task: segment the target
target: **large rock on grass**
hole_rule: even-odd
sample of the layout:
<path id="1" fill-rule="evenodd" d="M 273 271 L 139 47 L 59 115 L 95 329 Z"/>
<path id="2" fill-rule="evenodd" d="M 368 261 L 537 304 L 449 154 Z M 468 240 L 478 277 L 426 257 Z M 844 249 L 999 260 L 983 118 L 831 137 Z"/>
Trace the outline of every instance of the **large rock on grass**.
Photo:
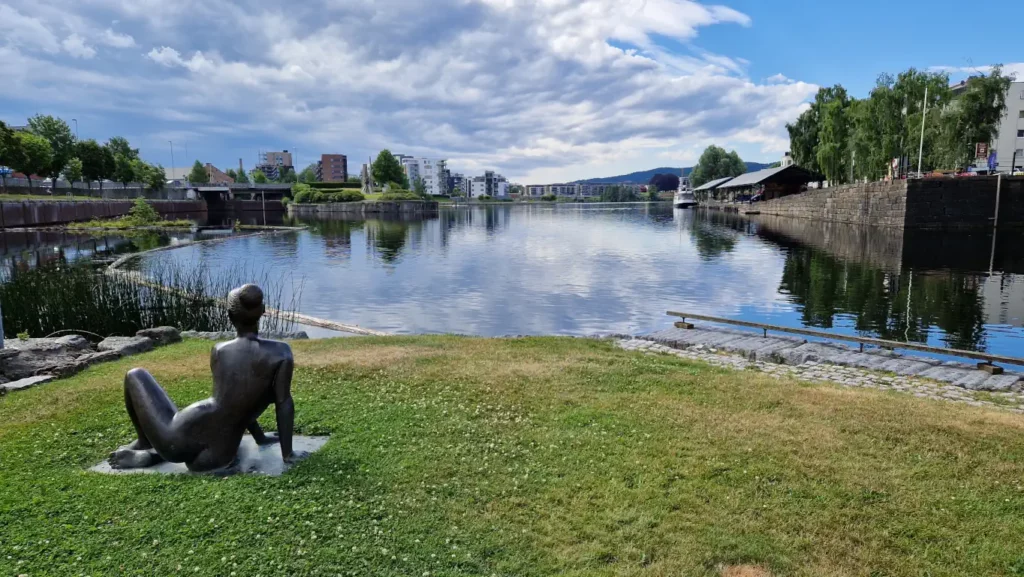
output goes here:
<path id="1" fill-rule="evenodd" d="M 146 337 L 110 337 L 99 343 L 97 349 L 101 352 L 114 351 L 121 357 L 139 354 L 153 350 L 155 346 L 154 340 Z"/>
<path id="2" fill-rule="evenodd" d="M 182 338 L 180 331 L 174 327 L 156 327 L 158 328 L 145 329 L 137 332 L 135 336 L 152 339 L 157 346 L 164 346 L 170 344 L 181 342 Z"/>
<path id="3" fill-rule="evenodd" d="M 5 353 L 0 358 L 0 374 L 9 379 L 15 381 L 42 374 L 59 374 L 63 376 L 74 373 L 85 366 L 78 367 L 77 359 L 84 354 L 93 352 L 90 343 L 78 334 L 52 339 L 12 339 L 4 341 Z"/>

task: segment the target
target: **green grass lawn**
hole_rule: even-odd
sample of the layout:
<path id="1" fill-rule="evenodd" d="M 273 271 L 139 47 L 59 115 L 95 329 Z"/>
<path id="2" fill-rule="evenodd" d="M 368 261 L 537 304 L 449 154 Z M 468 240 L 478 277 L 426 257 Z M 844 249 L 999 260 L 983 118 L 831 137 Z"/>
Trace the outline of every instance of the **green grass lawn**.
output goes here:
<path id="1" fill-rule="evenodd" d="M 122 375 L 133 366 L 148 367 L 180 406 L 209 396 L 208 342 L 189 341 L 0 399 L 0 575 L 276 575 L 404 575 L 899 576 L 1024 575 L 1024 418 L 1010 413 L 932 402 L 905 395 L 807 385 L 615 349 L 610 342 L 555 338 L 511 340 L 403 336 L 295 343 L 297 430 L 306 435 L 332 435 L 328 446 L 281 478 L 105 476 L 84 471 L 132 437 L 121 388 Z"/>

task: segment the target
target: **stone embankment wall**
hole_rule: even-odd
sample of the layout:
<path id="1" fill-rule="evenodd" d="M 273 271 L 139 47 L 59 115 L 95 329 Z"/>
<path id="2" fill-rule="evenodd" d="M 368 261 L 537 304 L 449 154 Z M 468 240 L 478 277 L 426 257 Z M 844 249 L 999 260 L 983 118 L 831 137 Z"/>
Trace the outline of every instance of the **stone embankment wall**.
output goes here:
<path id="1" fill-rule="evenodd" d="M 320 213 L 343 213 L 367 215 L 388 215 L 437 213 L 440 204 L 436 202 L 412 201 L 366 201 L 360 202 L 317 204 L 290 204 L 288 208 L 290 214 L 298 216 L 314 215 Z"/>
<path id="2" fill-rule="evenodd" d="M 847 185 L 823 189 L 810 190 L 801 194 L 749 205 L 742 205 L 740 211 L 756 211 L 762 214 L 870 226 L 923 229 L 992 228 L 996 206 L 997 177 L 974 177 L 953 179 L 932 179 Z M 1024 177 L 1004 177 L 1001 184 L 999 226 L 1024 227 Z"/>
<path id="3" fill-rule="evenodd" d="M 907 199 L 907 185 L 905 181 L 888 183 L 884 182 L 841 186 L 822 189 L 812 189 L 800 194 L 757 203 L 749 208 L 759 211 L 762 214 L 807 219 L 823 220 L 829 222 L 902 228 L 904 224 Z"/>
<path id="4" fill-rule="evenodd" d="M 134 203 L 130 201 L 0 201 L 0 228 L 10 228 L 57 225 L 85 221 L 100 218 L 109 218 L 127 215 Z M 205 201 L 149 201 L 161 215 L 177 215 L 190 213 L 194 214 L 207 212 Z"/>

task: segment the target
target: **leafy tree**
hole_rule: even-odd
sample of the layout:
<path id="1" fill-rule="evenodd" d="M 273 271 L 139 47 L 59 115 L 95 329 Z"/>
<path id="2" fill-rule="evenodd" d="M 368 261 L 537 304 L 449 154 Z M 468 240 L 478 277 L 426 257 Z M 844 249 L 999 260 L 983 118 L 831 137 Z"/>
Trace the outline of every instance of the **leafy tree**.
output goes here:
<path id="1" fill-rule="evenodd" d="M 136 165 L 139 161 L 136 159 L 134 160 L 122 154 L 115 154 L 115 161 L 114 179 L 126 186 L 136 180 L 137 169 Z"/>
<path id="2" fill-rule="evenodd" d="M 820 172 L 821 168 L 818 162 L 818 150 L 823 110 L 831 102 L 838 99 L 844 102 L 844 107 L 848 104 L 849 98 L 845 89 L 840 84 L 832 87 L 819 89 L 811 106 L 797 120 L 795 124 L 786 124 L 791 140 L 791 153 L 795 163 L 809 170 Z"/>
<path id="3" fill-rule="evenodd" d="M 287 167 L 283 167 L 280 171 L 278 182 L 283 183 L 297 183 L 298 179 L 295 173 L 294 169 Z"/>
<path id="4" fill-rule="evenodd" d="M 654 175 L 648 183 L 657 187 L 657 191 L 673 191 L 678 190 L 680 178 L 673 174 L 668 174 L 660 173 Z"/>
<path id="5" fill-rule="evenodd" d="M 616 185 L 605 187 L 600 198 L 601 202 L 630 202 L 638 200 L 637 196 L 632 189 L 623 187 Z"/>
<path id="6" fill-rule="evenodd" d="M 311 163 L 300 173 L 298 177 L 298 181 L 304 183 L 314 183 L 318 181 L 316 174 L 316 170 L 317 166 L 315 163 Z"/>
<path id="7" fill-rule="evenodd" d="M 121 155 L 125 157 L 130 161 L 135 160 L 139 158 L 139 149 L 132 149 L 127 139 L 119 136 L 116 136 L 109 139 L 106 145 L 112 152 L 114 156 Z"/>
<path id="8" fill-rule="evenodd" d="M 424 197 L 428 196 L 426 183 L 422 178 L 416 177 L 413 181 L 413 191 L 417 196 Z"/>
<path id="9" fill-rule="evenodd" d="M 850 120 L 847 110 L 849 106 L 849 99 L 837 98 L 828 102 L 822 107 L 818 134 L 819 140 L 816 152 L 817 163 L 828 180 L 834 183 L 842 183 L 848 181 L 848 149 L 850 129 Z"/>
<path id="10" fill-rule="evenodd" d="M 39 173 L 52 179 L 53 187 L 56 188 L 56 180 L 75 153 L 75 138 L 68 124 L 62 119 L 47 115 L 36 115 L 28 119 L 29 131 L 47 140 L 51 148 L 51 157 L 49 166 Z"/>
<path id="11" fill-rule="evenodd" d="M 109 180 L 115 177 L 116 171 L 116 157 L 112 149 L 108 146 L 103 146 L 102 149 L 102 174 L 100 180 L 100 188 L 102 191 L 102 186 L 103 180 Z"/>
<path id="12" fill-rule="evenodd" d="M 72 185 L 76 182 L 81 180 L 83 173 L 83 163 L 79 158 L 73 157 L 68 161 L 63 173 L 66 180 Z"/>
<path id="13" fill-rule="evenodd" d="M 269 182 L 268 178 L 262 171 L 256 170 L 253 174 L 253 182 L 259 184 L 265 184 Z"/>
<path id="14" fill-rule="evenodd" d="M 26 175 L 29 181 L 30 191 L 32 186 L 32 174 L 44 174 L 51 166 L 53 153 L 49 142 L 43 137 L 27 132 L 19 132 L 14 134 L 14 138 L 18 141 L 22 153 L 15 158 L 16 163 L 11 168 Z"/>
<path id="15" fill-rule="evenodd" d="M 228 176 L 228 177 L 237 182 L 237 174 L 235 170 L 230 168 L 224 173 Z"/>
<path id="16" fill-rule="evenodd" d="M 166 183 L 166 171 L 162 165 L 153 165 L 139 161 L 136 162 L 140 162 L 140 173 L 137 177 L 138 181 L 144 183 L 152 190 L 162 190 Z"/>
<path id="17" fill-rule="evenodd" d="M 76 151 L 77 158 L 81 160 L 82 164 L 82 173 L 91 190 L 91 181 L 101 181 L 100 186 L 102 190 L 102 180 L 105 176 L 105 170 L 104 165 L 105 161 L 104 148 L 98 144 L 94 139 L 77 142 Z"/>
<path id="18" fill-rule="evenodd" d="M 0 121 L 0 167 L 6 167 L 11 168 L 18 163 L 22 152 L 19 141 L 15 139 L 14 133 L 4 122 Z M 0 179 L 2 179 L 4 191 L 6 189 L 6 172 L 0 172 Z"/>
<path id="19" fill-rule="evenodd" d="M 942 157 L 947 167 L 963 168 L 971 164 L 977 143 L 990 143 L 995 137 L 1006 107 L 1005 99 L 1012 79 L 1002 75 L 1002 67 L 996 66 L 988 76 L 978 76 L 970 78 L 964 91 L 952 102 L 943 115 L 940 130 Z"/>
<path id="20" fill-rule="evenodd" d="M 248 183 L 249 181 L 247 174 L 244 170 L 240 170 L 235 173 L 235 183 Z"/>
<path id="21" fill-rule="evenodd" d="M 389 150 L 385 149 L 380 152 L 372 165 L 371 169 L 372 175 L 375 181 L 380 184 L 394 182 L 401 184 L 403 189 L 408 189 L 408 179 L 402 166 L 397 159 Z"/>
<path id="22" fill-rule="evenodd" d="M 711 144 L 702 154 L 697 164 L 693 169 L 690 176 L 691 184 L 696 187 L 717 179 L 738 176 L 747 172 L 746 165 L 735 151 L 727 153 L 723 148 Z"/>
<path id="23" fill-rule="evenodd" d="M 209 182 L 209 176 L 203 164 L 198 160 L 196 160 L 187 179 L 192 183 L 196 183 L 200 184 Z"/>

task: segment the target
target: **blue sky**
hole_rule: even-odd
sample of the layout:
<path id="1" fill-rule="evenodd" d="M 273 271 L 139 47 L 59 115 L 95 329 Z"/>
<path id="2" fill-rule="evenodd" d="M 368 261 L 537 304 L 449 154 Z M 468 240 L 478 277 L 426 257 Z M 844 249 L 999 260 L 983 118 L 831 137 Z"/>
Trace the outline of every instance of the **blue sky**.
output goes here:
<path id="1" fill-rule="evenodd" d="M 947 2 L 765 2 L 737 0 L 715 5 L 688 0 L 313 0 L 287 6 L 267 0 L 0 0 L 1 119 L 17 125 L 36 112 L 78 119 L 81 137 L 104 140 L 116 134 L 129 138 L 147 160 L 171 166 L 170 140 L 178 167 L 199 159 L 226 168 L 242 162 L 251 169 L 259 150 L 292 150 L 302 166 L 323 153 L 347 153 L 353 170 L 379 149 L 449 159 L 452 168 L 472 174 L 492 168 L 521 183 L 541 183 L 617 174 L 663 166 L 690 166 L 711 142 L 736 150 L 747 160 L 774 161 L 788 148 L 785 124 L 798 116 L 819 85 L 842 83 L 858 96 L 867 93 L 879 72 L 944 66 L 957 75 L 1001 61 L 1024 75 L 1016 3 L 997 1 L 975 9 Z"/>

